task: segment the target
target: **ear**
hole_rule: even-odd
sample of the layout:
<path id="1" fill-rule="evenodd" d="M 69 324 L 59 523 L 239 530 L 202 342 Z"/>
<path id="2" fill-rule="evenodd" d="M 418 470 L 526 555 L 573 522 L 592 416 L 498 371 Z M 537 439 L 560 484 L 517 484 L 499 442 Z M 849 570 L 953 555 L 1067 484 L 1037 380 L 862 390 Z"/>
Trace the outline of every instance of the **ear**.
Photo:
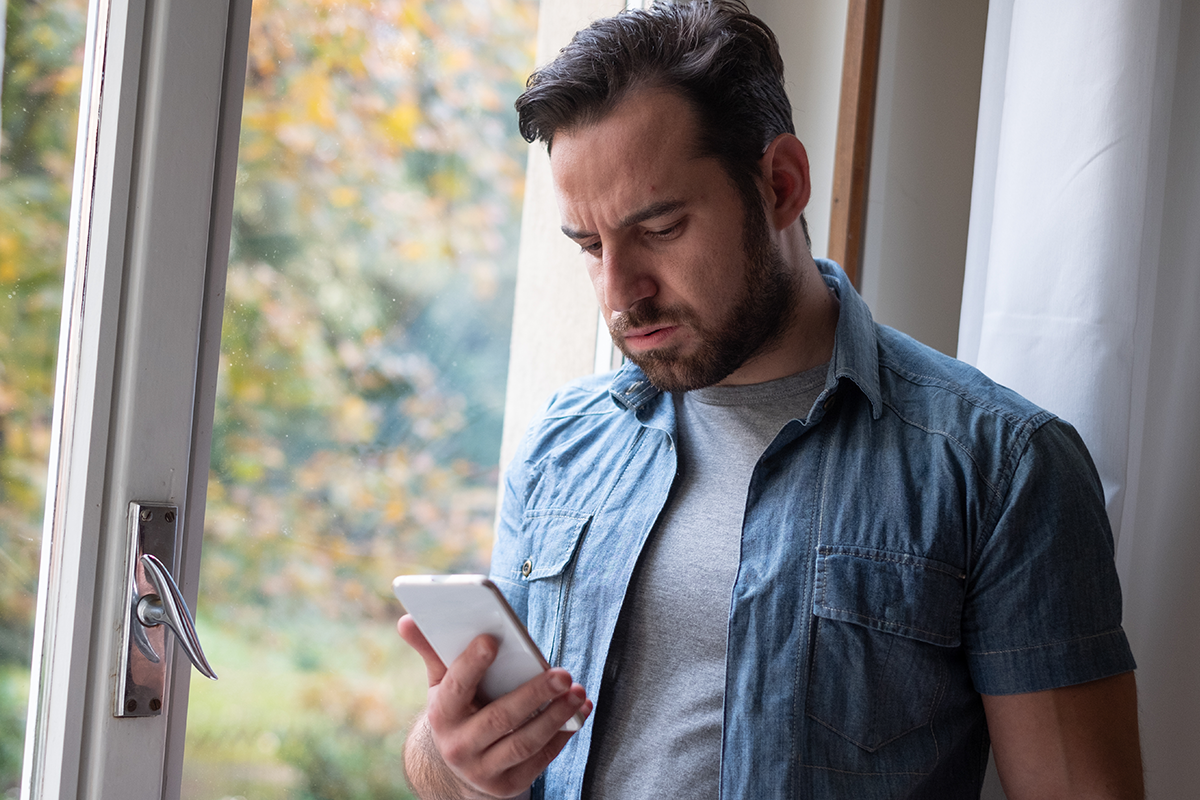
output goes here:
<path id="1" fill-rule="evenodd" d="M 785 133 L 777 136 L 767 148 L 760 163 L 764 180 L 765 195 L 768 206 L 768 213 L 775 228 L 780 231 L 791 225 L 804 210 L 811 196 L 811 186 L 807 153 L 802 143 L 794 135 Z"/>

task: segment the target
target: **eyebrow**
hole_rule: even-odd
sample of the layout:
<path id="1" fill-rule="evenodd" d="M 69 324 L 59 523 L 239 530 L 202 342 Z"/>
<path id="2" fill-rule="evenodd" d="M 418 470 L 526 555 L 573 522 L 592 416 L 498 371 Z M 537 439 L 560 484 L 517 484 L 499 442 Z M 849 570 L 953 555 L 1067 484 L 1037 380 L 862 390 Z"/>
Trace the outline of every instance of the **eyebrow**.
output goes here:
<path id="1" fill-rule="evenodd" d="M 685 206 L 685 201 L 677 199 L 668 199 L 653 203 L 629 214 L 618 221 L 617 228 L 627 228 L 655 218 L 669 214 L 679 210 Z M 571 228 L 564 224 L 561 229 L 566 236 L 574 240 L 584 239 L 594 235 L 594 232 L 580 231 Z"/>

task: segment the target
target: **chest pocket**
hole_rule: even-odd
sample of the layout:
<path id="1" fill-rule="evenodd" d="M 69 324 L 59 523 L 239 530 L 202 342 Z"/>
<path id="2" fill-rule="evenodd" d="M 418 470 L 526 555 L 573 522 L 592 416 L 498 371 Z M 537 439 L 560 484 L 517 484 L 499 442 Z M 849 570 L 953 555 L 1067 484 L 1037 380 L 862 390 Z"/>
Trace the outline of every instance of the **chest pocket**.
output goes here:
<path id="1" fill-rule="evenodd" d="M 865 548 L 840 546 L 819 548 L 813 610 L 817 619 L 807 698 L 807 715 L 869 753 L 917 729 L 930 726 L 945 688 L 950 659 L 962 657 L 959 648 L 966 575 L 949 564 L 920 557 Z"/>
<path id="2" fill-rule="evenodd" d="M 527 625 L 532 637 L 551 664 L 559 664 L 566 621 L 565 617 L 570 586 L 570 577 L 574 559 L 591 519 L 590 514 L 563 509 L 526 510 L 523 524 L 524 540 L 527 544 L 527 552 L 520 554 L 525 559 L 515 566 L 517 580 L 524 583 L 528 592 L 528 614 Z"/>

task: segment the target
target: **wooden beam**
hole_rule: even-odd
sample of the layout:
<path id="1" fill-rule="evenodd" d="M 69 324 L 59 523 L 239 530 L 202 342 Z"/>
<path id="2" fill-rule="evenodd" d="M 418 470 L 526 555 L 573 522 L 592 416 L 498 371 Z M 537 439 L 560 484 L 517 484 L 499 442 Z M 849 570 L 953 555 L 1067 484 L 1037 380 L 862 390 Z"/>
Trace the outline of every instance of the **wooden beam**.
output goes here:
<path id="1" fill-rule="evenodd" d="M 842 266 L 856 287 L 860 281 L 860 265 L 865 216 L 873 126 L 873 119 L 882 26 L 883 0 L 849 0 L 835 158 L 828 256 Z"/>

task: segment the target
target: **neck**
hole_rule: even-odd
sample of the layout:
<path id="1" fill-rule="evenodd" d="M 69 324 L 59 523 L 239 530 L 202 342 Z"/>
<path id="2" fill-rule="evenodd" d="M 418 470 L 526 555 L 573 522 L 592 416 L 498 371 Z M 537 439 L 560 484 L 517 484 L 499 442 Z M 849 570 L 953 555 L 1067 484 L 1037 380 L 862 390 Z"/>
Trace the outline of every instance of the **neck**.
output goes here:
<path id="1" fill-rule="evenodd" d="M 788 325 L 779 337 L 768 348 L 752 357 L 723 381 L 720 385 L 742 385 L 765 382 L 801 372 L 827 362 L 831 359 L 840 306 L 834 294 L 828 289 L 804 240 L 798 223 L 785 230 L 778 243 L 785 260 L 795 269 L 797 281 L 796 304 Z"/>

